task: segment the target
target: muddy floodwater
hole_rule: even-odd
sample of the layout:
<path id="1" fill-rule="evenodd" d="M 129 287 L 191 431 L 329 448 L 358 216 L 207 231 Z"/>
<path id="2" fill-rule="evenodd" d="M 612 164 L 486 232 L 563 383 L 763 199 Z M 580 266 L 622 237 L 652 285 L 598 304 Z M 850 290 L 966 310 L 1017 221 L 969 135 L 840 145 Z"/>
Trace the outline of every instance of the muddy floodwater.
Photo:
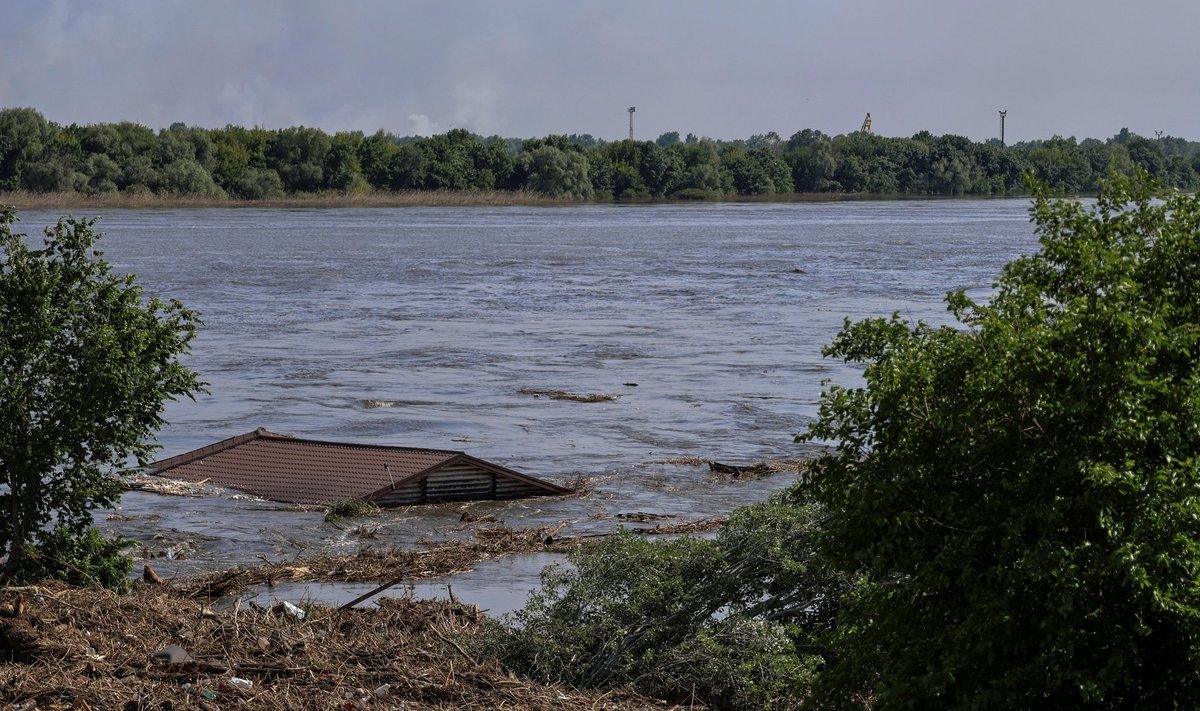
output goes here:
<path id="1" fill-rule="evenodd" d="M 1004 263 L 1036 247 L 1024 200 L 918 201 L 536 208 L 214 209 L 104 210 L 102 250 L 118 270 L 136 273 L 149 292 L 196 308 L 206 321 L 188 361 L 207 381 L 210 394 L 171 405 L 159 440 L 165 457 L 260 427 L 310 438 L 461 450 L 561 484 L 592 477 L 596 489 L 587 497 L 413 508 L 350 522 L 324 523 L 321 514 L 281 510 L 278 505 L 231 495 L 191 499 L 131 492 L 114 515 L 99 514 L 104 529 L 136 539 L 164 577 L 210 568 L 470 536 L 459 520 L 464 508 L 516 528 L 566 523 L 564 533 L 603 533 L 623 524 L 617 515 L 641 512 L 685 519 L 719 516 L 792 483 L 788 473 L 747 481 L 712 474 L 687 458 L 736 464 L 810 456 L 793 438 L 814 416 L 823 381 L 855 384 L 859 371 L 819 355 L 845 320 L 900 312 L 904 317 L 945 323 L 944 293 L 958 289 L 985 296 Z M 612 396 L 610 401 L 576 402 L 529 394 L 532 389 Z M 21 213 L 23 231 L 34 234 L 57 215 L 42 211 Z"/>

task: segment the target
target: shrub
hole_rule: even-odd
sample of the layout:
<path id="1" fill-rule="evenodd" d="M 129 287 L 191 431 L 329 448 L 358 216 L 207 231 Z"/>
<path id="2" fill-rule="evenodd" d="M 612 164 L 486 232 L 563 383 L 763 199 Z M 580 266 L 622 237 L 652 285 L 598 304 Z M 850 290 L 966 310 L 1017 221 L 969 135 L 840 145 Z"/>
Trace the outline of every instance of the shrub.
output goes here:
<path id="1" fill-rule="evenodd" d="M 1031 211 L 1042 249 L 1005 267 L 990 303 L 976 303 L 960 291 L 947 298 L 959 326 L 935 328 L 894 317 L 847 324 L 825 354 L 865 364 L 865 387 L 828 389 L 807 439 L 834 442 L 832 451 L 809 466 L 811 489 L 830 513 L 825 549 L 840 569 L 867 581 L 846 602 L 833 643 L 838 659 L 820 681 L 826 707 L 857 706 L 854 699 L 871 698 L 873 709 L 1200 708 L 1200 365 L 1200 198 L 1175 194 L 1154 200 L 1156 188 L 1144 177 L 1112 179 L 1094 205 L 1051 198 L 1040 188 Z"/>
<path id="2" fill-rule="evenodd" d="M 67 528 L 59 527 L 43 537 L 40 542 L 26 545 L 14 582 L 35 582 L 48 579 L 60 580 L 76 585 L 105 587 L 120 591 L 128 590 L 133 563 L 132 558 L 124 552 L 137 543 L 122 538 L 104 539 L 95 528 L 90 528 L 82 535 L 76 535 Z"/>
<path id="3" fill-rule="evenodd" d="M 532 594 L 526 607 L 489 632 L 486 650 L 514 670 L 542 680 L 584 686 L 633 685 L 637 690 L 683 702 L 694 698 L 720 709 L 790 708 L 803 697 L 821 659 L 814 635 L 828 625 L 834 603 L 846 585 L 842 577 L 828 574 L 813 552 L 820 510 L 780 499 L 736 511 L 716 539 L 683 538 L 655 543 L 630 534 L 622 534 L 571 554 L 572 567 L 553 566 L 543 574 L 543 589 Z"/>

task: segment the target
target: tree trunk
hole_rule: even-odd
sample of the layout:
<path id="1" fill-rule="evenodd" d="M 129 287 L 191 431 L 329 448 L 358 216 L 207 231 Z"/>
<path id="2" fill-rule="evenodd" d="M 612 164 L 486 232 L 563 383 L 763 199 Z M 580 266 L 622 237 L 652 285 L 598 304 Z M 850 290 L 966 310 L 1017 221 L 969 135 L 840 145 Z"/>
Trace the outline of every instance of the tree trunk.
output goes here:
<path id="1" fill-rule="evenodd" d="M 0 582 L 9 584 L 13 580 L 20 565 L 26 537 L 24 520 L 21 514 L 22 506 L 21 500 L 23 493 L 13 476 L 10 485 L 10 495 L 9 518 L 10 522 L 9 541 L 7 559 L 3 570 L 0 574 Z"/>
<path id="2" fill-rule="evenodd" d="M 12 537 L 9 543 L 8 556 L 2 573 L 0 573 L 0 583 L 7 583 L 13 580 L 21 560 L 24 544 L 23 540 L 24 536 L 18 524 L 14 524 L 12 531 Z"/>

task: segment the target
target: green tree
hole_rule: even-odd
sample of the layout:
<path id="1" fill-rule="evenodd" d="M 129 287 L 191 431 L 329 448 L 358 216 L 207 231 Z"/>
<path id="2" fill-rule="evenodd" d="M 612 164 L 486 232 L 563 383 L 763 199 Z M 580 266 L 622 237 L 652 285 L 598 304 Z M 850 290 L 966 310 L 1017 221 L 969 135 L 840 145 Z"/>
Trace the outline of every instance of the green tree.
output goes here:
<path id="1" fill-rule="evenodd" d="M 661 134 L 655 141 L 657 145 L 665 148 L 677 144 L 681 142 L 679 131 L 672 131 Z"/>
<path id="2" fill-rule="evenodd" d="M 588 160 L 582 153 L 575 151 L 565 152 L 551 146 L 546 145 L 529 152 L 522 153 L 518 159 L 518 168 L 527 178 L 526 187 L 530 190 L 552 197 L 586 200 L 592 198 L 593 190 L 588 173 Z"/>
<path id="3" fill-rule="evenodd" d="M 1154 188 L 1142 173 L 1137 179 L 1113 178 L 1094 206 L 1052 198 L 1040 187 L 1031 211 L 1042 249 L 1005 267 L 989 303 L 976 303 L 960 291 L 947 297 L 958 327 L 911 324 L 896 316 L 847 324 L 825 353 L 865 365 L 865 388 L 829 388 L 806 439 L 833 443 L 831 451 L 810 465 L 806 486 L 829 511 L 825 550 L 843 571 L 863 578 L 839 616 L 834 665 L 822 677 L 824 707 L 860 706 L 865 698 L 873 709 L 1197 708 L 1200 702 L 1200 330 L 1200 198 L 1175 194 L 1156 202 Z"/>
<path id="4" fill-rule="evenodd" d="M 363 175 L 369 184 L 376 190 L 385 190 L 392 189 L 392 167 L 400 148 L 392 135 L 381 130 L 363 140 L 359 145 L 359 161 Z"/>
<path id="5" fill-rule="evenodd" d="M 0 190 L 15 190 L 22 187 L 22 174 L 28 164 L 35 162 L 41 157 L 46 146 L 53 138 L 54 128 L 40 113 L 31 108 L 10 108 L 0 110 Z"/>
<path id="6" fill-rule="evenodd" d="M 188 158 L 175 161 L 162 169 L 159 175 L 159 192 L 175 195 L 196 195 L 210 197 L 224 197 L 225 193 L 213 180 L 211 174 L 202 167 L 196 160 Z"/>
<path id="7" fill-rule="evenodd" d="M 417 145 L 428 155 L 428 166 L 423 188 L 436 190 L 467 190 L 473 187 L 476 178 L 473 154 L 478 150 L 479 142 L 470 132 L 464 129 L 453 129 L 445 134 L 436 135 L 423 140 Z"/>
<path id="8" fill-rule="evenodd" d="M 323 168 L 324 181 L 323 185 L 325 189 L 340 192 L 353 192 L 361 188 L 365 189 L 366 184 L 359 159 L 360 148 L 364 138 L 362 134 L 357 132 L 339 132 L 334 135 Z"/>
<path id="9" fill-rule="evenodd" d="M 744 153 L 731 151 L 725 155 L 724 167 L 730 172 L 734 188 L 740 195 L 750 195 L 780 193 L 787 193 L 793 191 L 792 173 L 788 165 L 773 153 L 772 149 L 764 146 Z"/>
<path id="10" fill-rule="evenodd" d="M 278 174 L 287 192 L 317 192 L 325 181 L 324 166 L 332 146 L 330 137 L 318 128 L 294 127 L 279 131 L 271 139 L 266 147 L 265 154 L 267 166 Z"/>
<path id="11" fill-rule="evenodd" d="M 191 395 L 203 385 L 179 359 L 186 354 L 199 322 L 197 315 L 177 302 L 146 298 L 132 276 L 115 275 L 94 247 L 99 236 L 92 228 L 95 221 L 65 218 L 46 230 L 44 249 L 30 249 L 23 235 L 14 233 L 15 211 L 0 207 L 0 412 L 0 547 L 8 552 L 0 580 L 11 581 L 22 568 L 28 544 L 61 552 L 70 537 L 82 539 L 90 528 L 93 509 L 114 506 L 123 488 L 113 470 L 125 466 L 131 457 L 142 463 L 155 448 L 146 440 L 163 422 L 161 415 L 165 400 Z M 89 543 L 76 549 L 96 549 Z"/>
<path id="12" fill-rule="evenodd" d="M 1096 176 L 1092 173 L 1091 164 L 1084 152 L 1080 151 L 1075 139 L 1056 136 L 1041 143 L 1028 152 L 1028 159 L 1037 178 L 1055 188 L 1070 193 L 1076 193 L 1094 186 Z"/>
<path id="13" fill-rule="evenodd" d="M 508 189 L 513 188 L 514 158 L 509 154 L 503 138 L 493 137 L 472 147 L 471 156 L 474 167 L 473 187 L 481 190 Z"/>

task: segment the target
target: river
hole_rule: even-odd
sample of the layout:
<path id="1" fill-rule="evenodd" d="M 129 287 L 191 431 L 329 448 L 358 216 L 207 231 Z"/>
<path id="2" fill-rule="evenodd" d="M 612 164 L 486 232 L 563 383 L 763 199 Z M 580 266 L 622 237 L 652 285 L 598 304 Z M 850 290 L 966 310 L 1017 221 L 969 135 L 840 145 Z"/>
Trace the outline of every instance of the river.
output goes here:
<path id="1" fill-rule="evenodd" d="M 1037 247 L 1024 200 L 915 200 L 794 203 L 629 206 L 305 209 L 159 209 L 102 211 L 102 250 L 118 271 L 135 273 L 148 292 L 198 309 L 206 322 L 187 361 L 208 383 L 209 394 L 170 405 L 159 439 L 165 457 L 260 427 L 310 438 L 461 450 L 555 482 L 591 476 L 597 489 L 588 497 L 474 504 L 513 528 L 567 522 L 567 534 L 613 530 L 619 513 L 645 512 L 686 519 L 722 515 L 735 506 L 758 501 L 792 482 L 787 473 L 747 482 L 712 476 L 704 466 L 670 463 L 690 456 L 735 464 L 812 455 L 792 440 L 814 416 L 823 381 L 855 384 L 859 370 L 820 355 L 844 320 L 892 314 L 944 324 L 946 291 L 961 289 L 985 297 L 1005 262 Z M 370 519 L 379 538 L 364 539 L 320 517 L 234 496 L 194 499 L 130 493 L 104 529 L 137 539 L 168 574 L 317 553 L 351 552 L 362 546 L 406 545 L 456 536 L 461 505 L 406 510 Z M 522 394 L 530 388 L 616 396 L 611 402 L 580 403 Z M 57 214 L 31 210 L 20 214 L 22 231 L 35 234 Z"/>

